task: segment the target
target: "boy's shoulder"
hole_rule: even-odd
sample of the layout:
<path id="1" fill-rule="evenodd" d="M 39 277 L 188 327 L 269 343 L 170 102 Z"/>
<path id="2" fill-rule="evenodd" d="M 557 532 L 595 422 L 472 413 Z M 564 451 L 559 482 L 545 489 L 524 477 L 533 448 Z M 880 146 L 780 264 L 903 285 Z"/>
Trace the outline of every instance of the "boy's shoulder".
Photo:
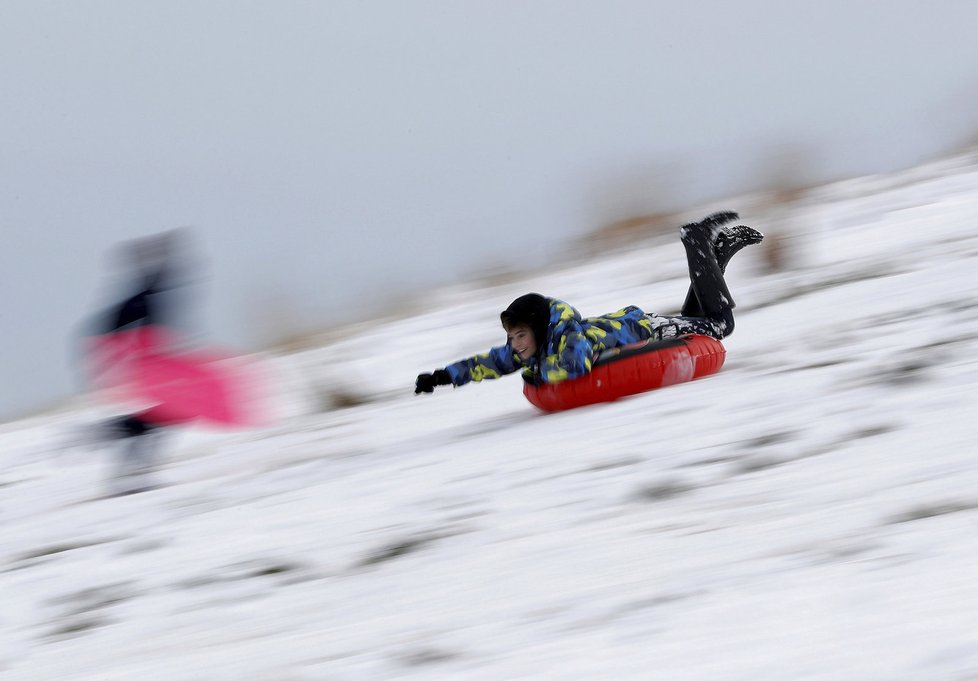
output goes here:
<path id="1" fill-rule="evenodd" d="M 583 318 L 578 310 L 568 303 L 559 299 L 554 298 L 550 298 L 551 323 L 563 323 L 571 321 L 581 321 Z"/>

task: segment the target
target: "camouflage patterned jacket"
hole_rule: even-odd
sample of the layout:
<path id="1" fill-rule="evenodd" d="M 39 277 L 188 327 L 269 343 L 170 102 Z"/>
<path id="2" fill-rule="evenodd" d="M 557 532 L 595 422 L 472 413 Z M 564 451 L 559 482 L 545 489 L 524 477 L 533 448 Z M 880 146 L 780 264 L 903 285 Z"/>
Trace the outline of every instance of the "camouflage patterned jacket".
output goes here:
<path id="1" fill-rule="evenodd" d="M 456 362 L 445 367 L 456 387 L 472 381 L 498 378 L 522 368 L 524 379 L 534 384 L 555 383 L 584 375 L 590 371 L 594 358 L 603 350 L 641 341 L 653 336 L 653 323 L 639 307 L 631 306 L 600 317 L 582 318 L 577 310 L 565 302 L 549 298 L 550 318 L 545 340 L 538 339 L 538 352 L 532 359 L 524 360 L 514 351 L 509 343 L 491 349 L 487 352 Z"/>

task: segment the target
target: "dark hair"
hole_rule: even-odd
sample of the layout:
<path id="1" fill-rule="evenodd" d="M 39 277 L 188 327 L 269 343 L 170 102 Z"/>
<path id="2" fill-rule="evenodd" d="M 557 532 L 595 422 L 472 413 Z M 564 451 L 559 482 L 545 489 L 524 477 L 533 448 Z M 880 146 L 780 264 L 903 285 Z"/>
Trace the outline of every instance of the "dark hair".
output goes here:
<path id="1" fill-rule="evenodd" d="M 546 340 L 550 319 L 550 300 L 541 295 L 536 293 L 529 293 L 514 300 L 500 315 L 500 319 L 503 326 L 507 331 L 518 325 L 525 325 L 530 328 L 533 333 L 538 349 L 542 349 Z"/>

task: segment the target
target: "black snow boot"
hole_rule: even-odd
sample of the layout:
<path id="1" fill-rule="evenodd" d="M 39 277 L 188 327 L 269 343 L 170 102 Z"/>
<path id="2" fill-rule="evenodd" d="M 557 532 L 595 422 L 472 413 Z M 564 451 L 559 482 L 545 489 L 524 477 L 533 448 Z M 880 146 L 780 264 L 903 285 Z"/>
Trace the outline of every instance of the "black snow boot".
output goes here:
<path id="1" fill-rule="evenodd" d="M 740 225 L 730 228 L 724 227 L 720 229 L 714 242 L 714 250 L 717 260 L 722 272 L 725 273 L 728 264 L 732 256 L 747 246 L 759 243 L 763 240 L 764 235 L 758 231 L 744 225 Z"/>
<path id="2" fill-rule="evenodd" d="M 708 216 L 700 221 L 686 225 L 682 228 L 697 226 L 703 228 L 707 228 L 715 233 L 721 227 L 739 218 L 739 214 L 735 211 L 719 211 Z"/>
<path id="3" fill-rule="evenodd" d="M 723 226 L 717 231 L 713 246 L 713 251 L 720 269 L 721 274 L 725 274 L 726 269 L 730 261 L 735 254 L 747 246 L 759 243 L 763 240 L 764 235 L 758 231 L 743 225 L 739 225 L 731 228 Z M 704 312 L 697 299 L 694 288 L 691 284 L 682 308 L 684 316 L 704 316 Z"/>

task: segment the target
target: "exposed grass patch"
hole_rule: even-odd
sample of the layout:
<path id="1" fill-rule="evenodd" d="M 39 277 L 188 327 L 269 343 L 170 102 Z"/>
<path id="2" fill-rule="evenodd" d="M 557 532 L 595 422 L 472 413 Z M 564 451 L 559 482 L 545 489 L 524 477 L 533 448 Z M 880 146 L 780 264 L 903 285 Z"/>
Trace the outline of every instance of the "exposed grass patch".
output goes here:
<path id="1" fill-rule="evenodd" d="M 152 552 L 164 548 L 169 543 L 164 540 L 154 540 L 150 539 L 142 541 L 136 541 L 123 547 L 119 553 L 127 555 Z"/>
<path id="2" fill-rule="evenodd" d="M 790 440 L 796 437 L 797 433 L 793 431 L 776 431 L 753 438 L 742 442 L 741 447 L 745 449 L 753 449 L 767 447 L 775 444 L 779 444 Z"/>
<path id="3" fill-rule="evenodd" d="M 688 592 L 664 594 L 634 601 L 625 604 L 619 609 L 619 613 L 624 614 L 663 606 L 689 599 L 703 594 L 705 592 Z"/>
<path id="4" fill-rule="evenodd" d="M 737 456 L 719 456 L 702 459 L 682 464 L 678 467 L 683 468 L 689 468 L 701 466 L 706 466 L 724 464 L 737 460 Z"/>
<path id="5" fill-rule="evenodd" d="M 56 620 L 57 625 L 45 636 L 49 639 L 57 640 L 79 636 L 114 622 L 103 614 L 106 609 L 134 598 L 136 593 L 132 587 L 133 582 L 121 582 L 84 589 L 51 599 L 48 603 L 66 608 Z"/>
<path id="6" fill-rule="evenodd" d="M 932 350 L 936 348 L 944 348 L 955 345 L 971 343 L 978 341 L 978 335 L 974 334 L 969 334 L 965 335 L 952 337 L 931 342 L 920 347 L 920 349 L 925 351 Z"/>
<path id="7" fill-rule="evenodd" d="M 965 298 L 957 301 L 953 301 L 947 304 L 947 309 L 952 312 L 960 312 L 978 309 L 978 298 Z"/>
<path id="8" fill-rule="evenodd" d="M 321 386 L 316 390 L 315 397 L 319 411 L 326 412 L 357 407 L 368 404 L 376 400 L 372 397 L 341 386 Z"/>
<path id="9" fill-rule="evenodd" d="M 432 543 L 442 538 L 442 535 L 423 535 L 406 539 L 389 544 L 373 551 L 356 565 L 356 567 L 368 567 L 378 565 L 421 550 Z"/>
<path id="10" fill-rule="evenodd" d="M 103 618 L 83 618 L 64 623 L 51 631 L 47 634 L 47 638 L 56 640 L 75 637 L 88 633 L 95 629 L 106 626 L 112 623 L 110 620 Z"/>
<path id="11" fill-rule="evenodd" d="M 96 541 L 53 544 L 35 549 L 15 558 L 13 562 L 18 563 L 30 562 L 49 557 L 81 549 L 88 548 L 115 541 L 115 538 Z"/>
<path id="12" fill-rule="evenodd" d="M 848 363 L 851 360 L 841 359 L 835 359 L 831 360 L 826 360 L 819 362 L 813 363 L 792 368 L 788 371 L 797 371 L 814 370 L 838 366 Z"/>
<path id="13" fill-rule="evenodd" d="M 67 595 L 53 599 L 49 602 L 56 605 L 68 605 L 66 614 L 70 616 L 84 615 L 130 600 L 134 597 L 134 592 L 131 587 L 133 582 L 120 582 L 81 590 Z"/>
<path id="14" fill-rule="evenodd" d="M 736 473 L 741 474 L 748 474 L 773 468 L 789 462 L 786 460 L 768 456 L 755 456 L 741 460 L 736 467 Z"/>
<path id="15" fill-rule="evenodd" d="M 665 480 L 645 486 L 638 490 L 635 495 L 638 500 L 649 502 L 660 502 L 678 497 L 693 491 L 694 487 L 680 481 L 672 480 Z"/>
<path id="16" fill-rule="evenodd" d="M 20 557 L 17 561 L 29 561 L 44 557 L 51 556 L 91 546 L 93 544 L 55 544 L 28 552 Z"/>
<path id="17" fill-rule="evenodd" d="M 624 459 L 611 460 L 595 464 L 581 471 L 585 473 L 590 472 L 598 472 L 633 466 L 642 462 L 642 460 L 638 458 L 626 458 Z"/>
<path id="18" fill-rule="evenodd" d="M 926 379 L 924 372 L 935 363 L 921 358 L 909 358 L 890 367 L 882 369 L 875 377 L 876 382 L 897 386 L 918 383 Z"/>
<path id="19" fill-rule="evenodd" d="M 413 667 L 425 666 L 447 662 L 458 658 L 459 654 L 442 649 L 436 648 L 423 648 L 398 657 L 400 662 L 406 666 Z"/>
<path id="20" fill-rule="evenodd" d="M 848 439 L 850 440 L 871 438 L 892 432 L 898 429 L 897 426 L 886 424 L 880 424 L 878 425 L 870 426 L 856 431 L 851 434 Z"/>
<path id="21" fill-rule="evenodd" d="M 356 393 L 352 391 L 339 389 L 331 391 L 330 398 L 335 409 L 342 409 L 360 406 L 370 403 L 372 400 L 365 395 Z"/>
<path id="22" fill-rule="evenodd" d="M 921 520 L 962 512 L 978 510 L 978 502 L 965 502 L 951 501 L 920 505 L 912 508 L 905 512 L 892 517 L 888 520 L 888 524 L 896 524 Z"/>
<path id="23" fill-rule="evenodd" d="M 270 560 L 260 559 L 258 560 L 228 565 L 224 567 L 220 573 L 214 573 L 191 578 L 180 582 L 178 586 L 185 589 L 191 589 L 202 588 L 218 584 L 270 577 L 277 577 L 286 576 L 288 584 L 303 581 L 303 576 L 307 579 L 312 578 L 308 566 L 297 562 L 274 559 Z"/>
<path id="24" fill-rule="evenodd" d="M 259 577 L 277 575 L 288 573 L 296 571 L 297 567 L 295 564 L 275 563 L 256 569 L 247 576 L 252 577 Z"/>

